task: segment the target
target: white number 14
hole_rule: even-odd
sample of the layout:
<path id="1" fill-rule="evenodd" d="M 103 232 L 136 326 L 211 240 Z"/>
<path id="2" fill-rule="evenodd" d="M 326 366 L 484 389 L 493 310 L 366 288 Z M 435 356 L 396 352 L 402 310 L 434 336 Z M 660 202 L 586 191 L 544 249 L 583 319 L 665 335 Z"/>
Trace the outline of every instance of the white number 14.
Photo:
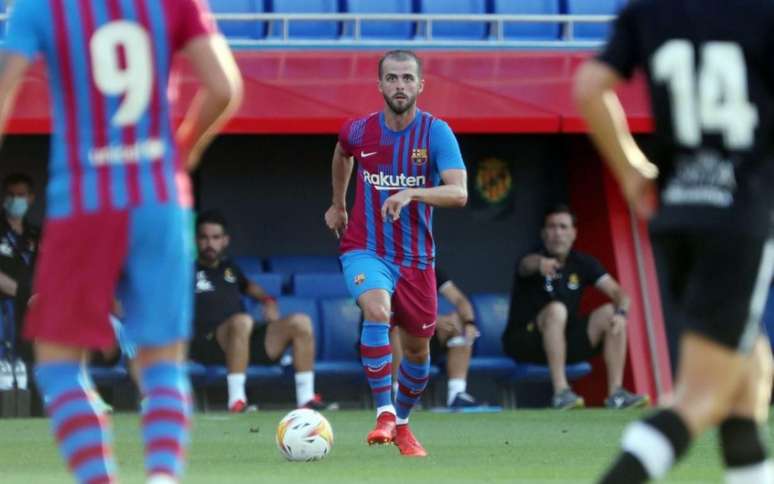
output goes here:
<path id="1" fill-rule="evenodd" d="M 697 81 L 694 45 L 686 40 L 679 39 L 668 41 L 656 51 L 652 60 L 652 72 L 655 80 L 667 82 L 670 91 L 673 125 L 677 140 L 686 147 L 697 147 L 701 142 L 702 132 L 722 134 L 726 148 L 744 150 L 752 147 L 755 129 L 759 123 L 757 107 L 749 102 L 747 83 L 747 71 L 743 51 L 737 43 L 714 41 L 701 45 L 701 58 Z"/>

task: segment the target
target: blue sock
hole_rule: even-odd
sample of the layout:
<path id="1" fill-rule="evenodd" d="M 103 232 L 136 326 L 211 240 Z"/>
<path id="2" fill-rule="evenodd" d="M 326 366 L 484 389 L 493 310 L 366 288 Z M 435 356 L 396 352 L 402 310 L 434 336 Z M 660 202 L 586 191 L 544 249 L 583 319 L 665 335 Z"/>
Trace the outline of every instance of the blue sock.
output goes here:
<path id="1" fill-rule="evenodd" d="M 189 435 L 191 407 L 190 384 L 184 368 L 181 364 L 166 362 L 153 364 L 142 371 L 142 383 L 146 401 L 142 417 L 142 425 L 145 448 L 145 467 L 147 475 L 166 474 L 177 480 L 182 475 Z"/>
<path id="2" fill-rule="evenodd" d="M 364 321 L 361 336 L 361 361 L 377 408 L 388 406 L 392 404 L 391 392 L 392 388 L 392 356 L 389 338 L 389 324 L 385 322 Z"/>
<path id="3" fill-rule="evenodd" d="M 403 419 L 407 419 L 413 407 L 419 399 L 429 380 L 429 373 L 430 363 L 429 358 L 424 362 L 420 364 L 409 362 L 407 358 L 403 358 L 400 365 L 398 375 L 398 391 L 396 397 L 396 415 L 399 420 Z"/>
<path id="4" fill-rule="evenodd" d="M 43 397 L 46 410 L 51 419 L 51 427 L 61 454 L 79 483 L 110 483 L 115 481 L 115 462 L 113 458 L 108 417 L 97 410 L 92 401 L 93 387 L 90 380 L 79 363 L 73 362 L 53 362 L 37 364 L 35 371 L 35 377 Z"/>

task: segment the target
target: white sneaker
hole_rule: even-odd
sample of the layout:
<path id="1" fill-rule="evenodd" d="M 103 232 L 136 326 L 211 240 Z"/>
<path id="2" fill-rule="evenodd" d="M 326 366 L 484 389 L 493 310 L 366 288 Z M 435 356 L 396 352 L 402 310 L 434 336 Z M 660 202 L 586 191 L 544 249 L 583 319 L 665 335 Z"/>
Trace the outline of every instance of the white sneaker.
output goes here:
<path id="1" fill-rule="evenodd" d="M 12 389 L 14 384 L 13 367 L 9 361 L 5 359 L 0 359 L 0 391 L 8 390 Z"/>

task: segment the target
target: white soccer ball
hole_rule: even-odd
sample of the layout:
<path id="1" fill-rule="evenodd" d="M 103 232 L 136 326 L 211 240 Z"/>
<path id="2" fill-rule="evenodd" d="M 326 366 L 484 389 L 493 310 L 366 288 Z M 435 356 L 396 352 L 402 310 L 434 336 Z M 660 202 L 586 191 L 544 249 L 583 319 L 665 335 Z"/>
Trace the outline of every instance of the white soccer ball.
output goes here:
<path id="1" fill-rule="evenodd" d="M 330 452 L 333 444 L 333 432 L 330 424 L 326 418 L 318 412 L 310 409 L 297 409 L 287 414 L 279 423 L 276 433 L 276 441 L 278 448 L 283 456 L 290 461 L 313 461 L 322 459 Z"/>

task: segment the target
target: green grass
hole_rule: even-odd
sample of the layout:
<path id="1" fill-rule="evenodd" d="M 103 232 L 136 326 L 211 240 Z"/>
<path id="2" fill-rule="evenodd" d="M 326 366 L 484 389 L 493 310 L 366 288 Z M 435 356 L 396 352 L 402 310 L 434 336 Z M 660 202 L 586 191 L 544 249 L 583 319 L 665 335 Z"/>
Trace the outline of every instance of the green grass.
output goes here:
<path id="1" fill-rule="evenodd" d="M 399 456 L 397 449 L 391 446 L 368 448 L 363 438 L 373 423 L 373 412 L 345 411 L 327 413 L 335 434 L 334 450 L 324 461 L 312 463 L 289 463 L 281 458 L 274 444 L 274 429 L 284 412 L 259 412 L 233 416 L 216 412 L 196 417 L 186 482 L 224 484 L 233 482 L 316 483 L 500 482 L 535 483 L 569 483 L 592 482 L 616 453 L 621 431 L 626 423 L 640 415 L 636 412 L 593 410 L 560 412 L 546 411 L 508 411 L 497 414 L 438 414 L 417 411 L 412 420 L 415 433 L 431 455 L 426 459 L 410 459 Z M 0 420 L 0 476 L 3 484 L 54 483 L 67 482 L 65 469 L 49 437 L 47 420 L 39 419 Z M 137 415 L 121 414 L 114 418 L 116 449 L 123 483 L 143 483 L 142 454 Z M 666 482 L 695 483 L 719 482 L 723 479 L 713 434 L 708 434 L 695 444 L 686 460 L 672 473 Z"/>

